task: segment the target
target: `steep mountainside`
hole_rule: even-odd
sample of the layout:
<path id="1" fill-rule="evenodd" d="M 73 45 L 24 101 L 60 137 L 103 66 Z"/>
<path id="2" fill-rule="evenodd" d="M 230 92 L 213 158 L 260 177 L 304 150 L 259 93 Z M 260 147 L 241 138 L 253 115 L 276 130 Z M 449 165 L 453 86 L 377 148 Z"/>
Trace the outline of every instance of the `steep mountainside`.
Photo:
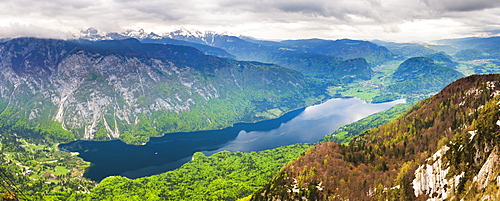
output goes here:
<path id="1" fill-rule="evenodd" d="M 414 57 L 407 60 L 401 64 L 399 66 L 393 74 L 392 77 L 396 83 L 388 87 L 389 90 L 399 93 L 406 94 L 421 94 L 430 93 L 441 89 L 450 83 L 464 76 L 464 75 L 450 67 L 437 64 L 432 59 L 425 57 Z"/>
<path id="2" fill-rule="evenodd" d="M 424 200 L 428 199 L 439 200 L 500 200 L 500 165 L 499 161 L 500 147 L 500 75 L 476 75 L 461 79 L 449 85 L 438 94 L 421 102 L 392 122 L 370 130 L 353 140 L 349 145 L 345 146 L 334 143 L 322 143 L 308 150 L 305 154 L 283 168 L 281 172 L 267 185 L 253 196 L 252 200 Z"/>
<path id="3" fill-rule="evenodd" d="M 127 142 L 145 142 L 148 136 L 160 135 L 166 132 L 221 128 L 236 122 L 255 120 L 253 114 L 275 108 L 287 110 L 304 105 L 304 78 L 301 73 L 273 65 L 254 62 L 240 62 L 206 55 L 192 47 L 141 43 L 135 39 L 116 41 L 68 41 L 30 38 L 19 38 L 0 43 L 0 118 L 4 123 L 29 122 L 40 126 L 53 125 L 53 121 L 60 122 L 60 126 L 73 132 L 75 136 L 66 134 L 60 137 L 67 140 L 78 138 L 89 139 L 108 139 L 119 138 Z"/>

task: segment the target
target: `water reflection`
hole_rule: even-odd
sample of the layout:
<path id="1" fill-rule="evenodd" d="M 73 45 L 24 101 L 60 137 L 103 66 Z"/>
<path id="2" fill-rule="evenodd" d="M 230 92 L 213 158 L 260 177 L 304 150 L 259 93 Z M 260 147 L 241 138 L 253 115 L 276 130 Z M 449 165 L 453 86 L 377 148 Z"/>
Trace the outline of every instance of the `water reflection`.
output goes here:
<path id="1" fill-rule="evenodd" d="M 397 104 L 406 102 L 403 100 L 399 100 L 391 102 L 376 104 L 370 104 L 354 97 L 349 99 L 332 99 L 322 104 L 308 107 L 298 116 L 286 123 L 282 123 L 280 127 L 272 130 L 264 131 L 254 131 L 248 132 L 244 130 L 240 131 L 236 139 L 228 143 L 224 146 L 214 151 L 203 151 L 204 154 L 209 155 L 223 150 L 234 151 L 241 151 L 245 152 L 265 150 L 297 143 L 310 143 L 319 141 L 322 137 L 331 133 L 341 126 L 353 122 L 380 111 L 385 110 Z"/>
<path id="2" fill-rule="evenodd" d="M 342 125 L 350 123 L 372 114 L 389 108 L 405 101 L 401 100 L 378 104 L 369 104 L 359 99 L 353 98 L 346 99 L 333 99 L 321 104 L 290 112 L 277 119 L 254 123 L 239 123 L 225 129 L 167 134 L 162 137 L 151 138 L 146 145 L 128 145 L 118 140 L 101 142 L 80 140 L 60 145 L 59 149 L 71 152 L 79 152 L 81 158 L 92 163 L 92 166 L 87 169 L 85 176 L 94 180 L 99 181 L 108 176 L 119 175 L 134 178 L 156 174 L 174 169 L 189 161 L 194 152 L 200 151 L 208 155 L 224 150 L 249 152 L 275 148 L 291 144 L 316 142 L 326 135 L 331 133 Z"/>

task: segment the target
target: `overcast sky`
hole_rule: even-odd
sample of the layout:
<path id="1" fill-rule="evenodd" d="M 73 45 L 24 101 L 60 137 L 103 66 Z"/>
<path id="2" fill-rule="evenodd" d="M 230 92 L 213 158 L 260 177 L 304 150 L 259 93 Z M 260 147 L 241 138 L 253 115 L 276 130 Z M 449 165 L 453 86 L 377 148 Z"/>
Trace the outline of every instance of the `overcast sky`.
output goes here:
<path id="1" fill-rule="evenodd" d="M 28 36 L 58 38 L 66 38 L 74 32 L 91 27 L 107 32 L 120 32 L 125 30 L 142 28 L 148 32 L 163 33 L 181 27 L 206 31 L 230 32 L 262 39 L 284 39 L 317 38 L 333 39 L 346 38 L 371 40 L 376 39 L 403 41 L 416 41 L 475 36 L 492 36 L 500 34 L 500 0 L 0 0 L 0 37 L 11 37 Z"/>

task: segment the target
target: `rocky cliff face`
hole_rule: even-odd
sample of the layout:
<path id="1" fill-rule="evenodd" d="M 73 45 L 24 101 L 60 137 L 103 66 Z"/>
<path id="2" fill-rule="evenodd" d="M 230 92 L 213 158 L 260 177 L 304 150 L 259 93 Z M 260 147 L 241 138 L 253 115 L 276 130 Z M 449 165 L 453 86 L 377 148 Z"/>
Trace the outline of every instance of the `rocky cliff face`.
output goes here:
<path id="1" fill-rule="evenodd" d="M 20 120 L 42 124 L 48 121 L 59 121 L 63 128 L 74 132 L 76 138 L 91 139 L 96 138 L 96 133 L 105 134 L 104 139 L 121 138 L 124 132 L 131 136 L 141 135 L 145 136 L 162 134 L 163 132 L 207 128 L 218 128 L 251 117 L 249 110 L 254 108 L 263 111 L 267 109 L 285 106 L 292 108 L 303 104 L 300 93 L 304 86 L 302 74 L 276 66 L 258 63 L 232 61 L 205 55 L 194 48 L 173 45 L 143 44 L 134 39 L 119 41 L 68 41 L 28 38 L 19 38 L 0 43 L 0 99 L 3 119 L 14 123 Z M 219 121 L 219 112 L 227 118 Z M 172 118 L 178 114 L 186 119 Z M 265 103 L 256 108 L 255 102 Z"/>
<path id="2" fill-rule="evenodd" d="M 271 182 L 253 196 L 252 200 L 409 200 L 500 200 L 500 163 L 499 158 L 500 136 L 500 75 L 483 75 L 464 78 L 452 83 L 438 94 L 420 103 L 393 122 L 368 131 L 356 138 L 348 145 L 341 145 L 333 143 L 322 143 L 312 148 L 299 158 L 285 167 Z"/>

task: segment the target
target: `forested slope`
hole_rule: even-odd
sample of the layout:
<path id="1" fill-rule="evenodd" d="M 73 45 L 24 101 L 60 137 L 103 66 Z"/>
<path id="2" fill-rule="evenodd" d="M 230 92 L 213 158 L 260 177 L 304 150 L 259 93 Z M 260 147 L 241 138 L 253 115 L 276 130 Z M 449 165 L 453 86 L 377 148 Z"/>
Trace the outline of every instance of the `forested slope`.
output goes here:
<path id="1" fill-rule="evenodd" d="M 343 200 L 347 199 L 358 200 L 420 200 L 430 198 L 440 199 L 475 200 L 485 198 L 493 200 L 500 198 L 496 179 L 499 174 L 498 158 L 500 109 L 498 103 L 500 99 L 500 75 L 476 75 L 461 79 L 449 85 L 438 94 L 420 102 L 402 116 L 392 122 L 370 130 L 354 139 L 348 146 L 330 142 L 320 144 L 311 148 L 302 156 L 286 166 L 270 183 L 254 194 L 252 200 Z"/>
<path id="2" fill-rule="evenodd" d="M 400 64 L 396 70 L 391 76 L 395 83 L 387 87 L 389 90 L 395 92 L 402 94 L 423 94 L 436 92 L 443 88 L 450 83 L 464 76 L 464 75 L 450 67 L 435 63 L 435 61 L 426 57 L 414 57 L 406 60 L 401 64 Z"/>

